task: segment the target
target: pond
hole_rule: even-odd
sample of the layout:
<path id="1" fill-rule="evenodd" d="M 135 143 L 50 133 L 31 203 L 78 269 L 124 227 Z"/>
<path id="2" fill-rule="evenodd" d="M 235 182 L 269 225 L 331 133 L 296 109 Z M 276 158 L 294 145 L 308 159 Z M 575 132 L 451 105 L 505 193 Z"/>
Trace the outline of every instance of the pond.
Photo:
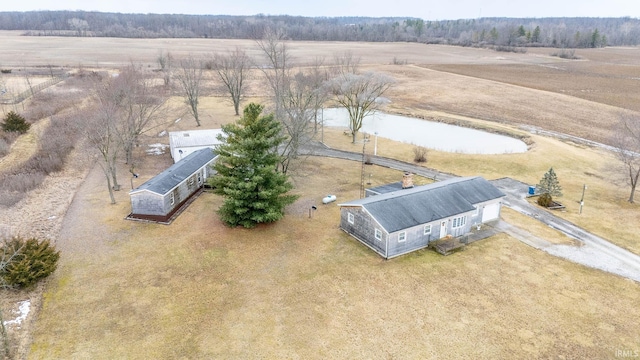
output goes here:
<path id="1" fill-rule="evenodd" d="M 506 136 L 468 128 L 414 118 L 377 112 L 365 118 L 360 132 L 365 132 L 373 136 L 377 132 L 378 136 L 397 141 L 413 144 L 440 151 L 470 154 L 491 154 L 522 153 L 527 151 L 527 145 L 521 140 Z M 346 110 L 341 108 L 330 108 L 323 111 L 324 126 L 348 128 L 348 115 Z"/>

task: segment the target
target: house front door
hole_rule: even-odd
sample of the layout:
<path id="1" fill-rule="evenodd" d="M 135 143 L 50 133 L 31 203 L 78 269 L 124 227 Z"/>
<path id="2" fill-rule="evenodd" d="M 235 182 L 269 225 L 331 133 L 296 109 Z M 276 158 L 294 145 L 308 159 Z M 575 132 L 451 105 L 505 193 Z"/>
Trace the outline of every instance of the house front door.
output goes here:
<path id="1" fill-rule="evenodd" d="M 444 238 L 447 234 L 447 221 L 445 220 L 446 221 L 441 221 L 440 236 L 440 238 Z"/>

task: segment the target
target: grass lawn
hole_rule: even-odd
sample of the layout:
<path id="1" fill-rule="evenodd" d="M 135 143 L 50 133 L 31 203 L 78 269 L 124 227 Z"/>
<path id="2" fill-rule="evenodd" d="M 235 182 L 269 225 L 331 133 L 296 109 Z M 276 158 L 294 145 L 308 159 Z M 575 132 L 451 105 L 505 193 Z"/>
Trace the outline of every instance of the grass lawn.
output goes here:
<path id="1" fill-rule="evenodd" d="M 170 226 L 124 221 L 130 210 L 127 191 L 117 192 L 117 205 L 109 206 L 104 181 L 97 167 L 87 178 L 68 211 L 57 244 L 62 253 L 59 269 L 46 284 L 42 305 L 32 322 L 30 358 L 82 359 L 339 358 L 482 358 L 614 358 L 618 350 L 640 350 L 640 284 L 550 256 L 503 234 L 469 245 L 465 250 L 446 257 L 424 250 L 386 261 L 338 229 L 339 210 L 336 204 L 320 204 L 326 194 L 336 194 L 339 202 L 359 197 L 361 164 L 341 160 L 310 157 L 294 169 L 293 181 L 300 199 L 288 208 L 283 221 L 251 230 L 226 228 L 214 213 L 223 199 L 210 193 L 203 194 Z M 481 175 L 489 179 L 507 176 L 534 185 L 553 166 L 563 188 L 565 211 L 554 213 L 640 255 L 640 243 L 637 238 L 638 206 L 626 202 L 629 192 L 610 152 L 534 135 L 507 124 L 527 124 L 603 141 L 608 139 L 622 99 L 633 99 L 633 80 L 617 86 L 615 75 L 633 76 L 635 67 L 611 63 L 609 48 L 583 54 L 594 65 L 574 63 L 566 68 L 573 85 L 565 89 L 564 81 L 520 80 L 524 68 L 528 74 L 551 76 L 564 61 L 539 54 L 502 54 L 485 50 L 416 44 L 292 43 L 293 54 L 302 60 L 349 50 L 362 57 L 364 70 L 385 71 L 399 82 L 390 90 L 388 111 L 484 128 L 526 137 L 532 148 L 525 154 L 467 155 L 429 151 L 426 166 L 462 176 Z M 97 38 L 66 53 L 57 50 L 77 41 L 71 38 L 49 39 L 60 45 L 44 54 L 39 40 L 13 36 L 0 43 L 5 59 L 25 50 L 36 66 L 42 61 L 76 65 L 81 54 L 86 66 L 104 69 L 133 61 L 144 61 L 152 68 L 160 48 L 180 57 L 217 45 L 231 47 L 249 42 L 175 39 L 147 40 Z M 180 97 L 173 97 L 161 124 L 144 135 L 143 143 L 169 143 L 160 132 L 196 128 Z M 235 120 L 231 105 L 214 96 L 201 98 L 202 128 L 212 128 Z M 507 209 L 502 217 L 554 243 L 571 243 L 565 236 Z M 139 164 L 137 186 L 171 164 L 169 155 L 148 156 Z M 412 162 L 412 146 L 391 141 L 378 137 L 378 155 Z M 373 186 L 401 180 L 401 172 L 367 165 L 365 177 Z M 362 152 L 362 144 L 352 145 L 341 130 L 324 129 L 325 142 L 332 147 Z M 247 101 L 265 102 L 258 76 L 251 78 Z M 24 161 L 36 139 L 25 136 L 13 151 L 25 153 L 9 162 Z M 598 71 L 606 65 L 607 81 L 595 82 L 580 73 Z M 409 60 L 406 66 L 388 65 L 399 53 Z M 631 64 L 637 64 L 637 51 L 625 50 Z M 586 183 L 585 206 L 579 215 L 579 201 Z M 128 188 L 127 169 L 122 169 L 121 184 Z M 468 63 L 481 65 L 470 70 L 452 65 Z M 127 58 L 113 48 L 127 49 Z M 309 218 L 311 205 L 319 207 Z M 516 64 L 502 72 L 504 64 Z M 614 95 L 605 91 L 616 86 Z M 417 177 L 416 183 L 430 182 Z"/>
<path id="2" fill-rule="evenodd" d="M 280 222 L 250 230 L 226 228 L 214 214 L 222 199 L 208 192 L 199 198 L 170 226 L 122 221 L 129 209 L 125 193 L 119 193 L 119 203 L 96 212 L 86 211 L 87 207 L 106 201 L 106 192 L 85 185 L 71 209 L 74 224 L 61 241 L 63 255 L 61 266 L 50 282 L 36 326 L 30 358 L 384 358 L 543 358 L 563 355 L 567 358 L 612 358 L 617 349 L 637 348 L 640 334 L 636 319 L 640 318 L 639 284 L 559 259 L 529 247 L 505 235 L 494 236 L 447 257 L 425 250 L 386 261 L 338 229 L 339 210 L 335 203 L 323 205 L 320 200 L 327 193 L 337 194 L 339 201 L 358 197 L 359 166 L 347 161 L 310 157 L 299 170 L 301 176 L 296 179 L 300 200 L 289 208 L 287 216 Z M 402 173 L 371 166 L 381 182 L 400 177 Z M 309 219 L 308 210 L 313 203 L 319 207 Z"/>

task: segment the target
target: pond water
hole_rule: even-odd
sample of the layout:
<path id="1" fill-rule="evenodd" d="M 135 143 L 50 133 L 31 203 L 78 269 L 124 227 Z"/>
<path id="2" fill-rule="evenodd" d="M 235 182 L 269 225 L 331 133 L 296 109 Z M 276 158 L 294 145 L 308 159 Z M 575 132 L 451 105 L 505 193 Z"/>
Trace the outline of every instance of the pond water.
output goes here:
<path id="1" fill-rule="evenodd" d="M 523 141 L 510 137 L 473 129 L 408 117 L 377 112 L 365 118 L 360 132 L 365 132 L 373 136 L 377 132 L 378 136 L 401 142 L 413 144 L 440 151 L 470 154 L 491 154 L 522 153 L 527 151 L 527 146 Z M 341 108 L 330 108 L 323 111 L 324 126 L 348 128 L 348 114 L 346 110 Z"/>

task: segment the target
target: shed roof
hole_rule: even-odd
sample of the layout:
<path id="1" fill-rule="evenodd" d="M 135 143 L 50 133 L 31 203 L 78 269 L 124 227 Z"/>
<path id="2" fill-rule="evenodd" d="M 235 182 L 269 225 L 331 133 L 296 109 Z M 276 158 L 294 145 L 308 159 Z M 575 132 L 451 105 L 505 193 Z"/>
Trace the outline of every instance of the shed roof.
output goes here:
<path id="1" fill-rule="evenodd" d="M 378 186 L 367 189 L 370 193 L 377 195 L 393 192 L 403 190 L 402 183 L 400 180 L 399 182 L 391 183 Z"/>
<path id="2" fill-rule="evenodd" d="M 455 178 L 431 184 L 409 188 L 356 200 L 340 204 L 338 206 L 360 206 L 364 208 L 390 233 L 474 210 L 474 205 L 487 201 L 500 198 L 506 195 L 482 177 L 467 177 L 465 178 Z"/>
<path id="3" fill-rule="evenodd" d="M 196 151 L 190 154 L 170 167 L 130 192 L 130 194 L 136 193 L 142 191 L 148 191 L 162 195 L 167 193 L 201 168 L 213 160 L 218 155 L 209 148 L 205 148 Z"/>
<path id="4" fill-rule="evenodd" d="M 169 137 L 171 148 L 209 146 L 219 144 L 220 142 L 216 136 L 223 133 L 221 129 L 203 129 L 201 130 L 194 130 L 170 132 Z"/>

